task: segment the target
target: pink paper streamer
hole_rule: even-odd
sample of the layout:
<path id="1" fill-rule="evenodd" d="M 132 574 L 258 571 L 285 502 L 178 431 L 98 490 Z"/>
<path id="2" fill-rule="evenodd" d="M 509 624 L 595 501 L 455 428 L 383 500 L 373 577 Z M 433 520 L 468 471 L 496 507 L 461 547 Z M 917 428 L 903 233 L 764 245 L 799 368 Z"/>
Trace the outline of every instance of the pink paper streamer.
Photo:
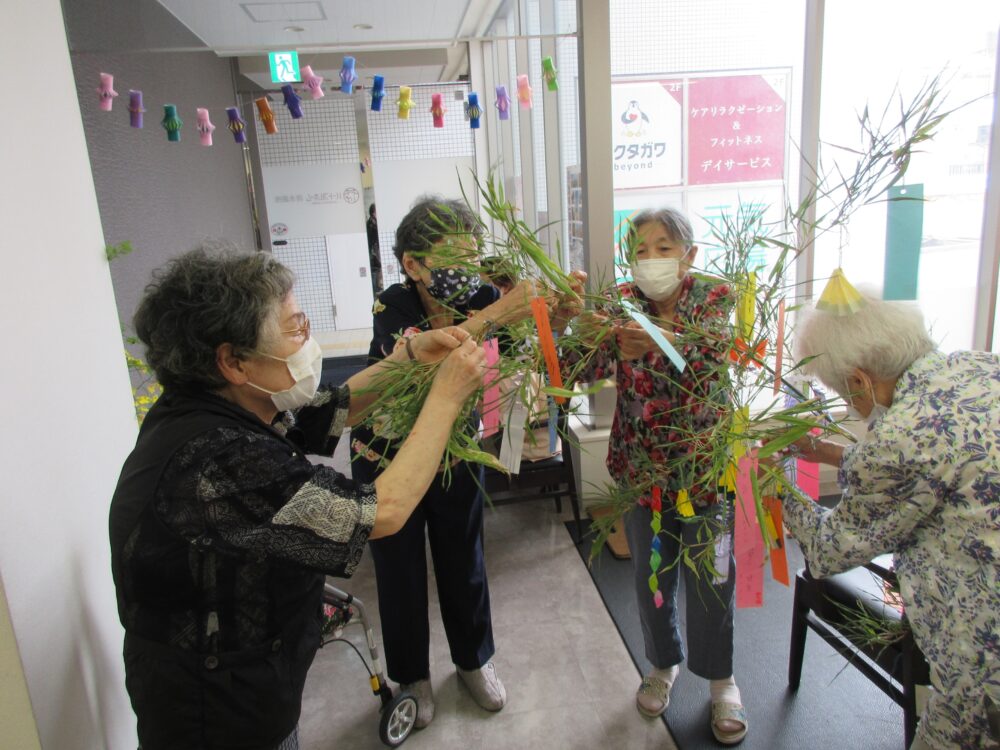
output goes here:
<path id="1" fill-rule="evenodd" d="M 819 465 L 799 458 L 796 463 L 796 478 L 799 489 L 815 501 L 819 500 Z"/>
<path id="2" fill-rule="evenodd" d="M 484 377 L 485 390 L 483 400 L 483 413 L 482 418 L 484 430 L 483 437 L 489 437 L 498 432 L 500 423 L 500 405 L 501 397 L 498 379 L 499 352 L 497 338 L 492 338 L 485 341 L 483 345 L 486 357 L 486 370 Z"/>
<path id="3" fill-rule="evenodd" d="M 765 560 L 763 539 L 755 510 L 750 472 L 757 472 L 757 460 L 755 455 L 744 455 L 739 460 L 737 468 L 736 487 L 734 553 L 736 564 L 735 600 L 737 608 L 754 608 L 763 606 L 763 568 Z"/>

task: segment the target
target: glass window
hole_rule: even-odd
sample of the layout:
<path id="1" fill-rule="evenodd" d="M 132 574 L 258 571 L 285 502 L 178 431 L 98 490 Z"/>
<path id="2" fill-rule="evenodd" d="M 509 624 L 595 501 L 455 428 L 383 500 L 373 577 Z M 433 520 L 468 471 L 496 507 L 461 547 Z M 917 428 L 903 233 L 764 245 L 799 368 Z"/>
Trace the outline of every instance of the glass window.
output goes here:
<path id="1" fill-rule="evenodd" d="M 921 144 L 900 187 L 910 195 L 923 193 L 923 202 L 880 202 L 857 211 L 843 231 L 834 231 L 817 241 L 815 256 L 816 294 L 839 263 L 852 283 L 884 287 L 888 298 L 914 298 L 915 294 L 943 351 L 971 347 L 993 97 L 1000 4 L 961 0 L 942 13 L 940 4 L 925 0 L 877 3 L 840 0 L 826 4 L 822 83 L 821 160 L 825 171 L 837 164 L 852 170 L 857 156 L 836 146 L 857 150 L 862 144 L 858 115 L 868 105 L 870 116 L 888 127 L 900 120 L 900 98 L 905 105 L 935 76 L 941 75 L 945 109 L 960 107 L 945 119 L 934 138 Z"/>

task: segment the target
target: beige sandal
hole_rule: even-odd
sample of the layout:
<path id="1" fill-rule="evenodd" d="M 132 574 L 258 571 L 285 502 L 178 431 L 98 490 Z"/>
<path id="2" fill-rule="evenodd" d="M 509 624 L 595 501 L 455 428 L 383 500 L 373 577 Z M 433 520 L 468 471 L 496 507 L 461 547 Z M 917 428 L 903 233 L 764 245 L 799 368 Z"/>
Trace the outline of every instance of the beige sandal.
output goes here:
<path id="1" fill-rule="evenodd" d="M 640 713 L 649 718 L 656 718 L 662 715 L 669 704 L 670 687 L 662 680 L 650 674 L 644 677 L 636 696 L 636 706 Z M 641 697 L 648 697 L 662 704 L 660 707 L 652 709 L 644 706 Z"/>
<path id="2" fill-rule="evenodd" d="M 712 721 L 711 726 L 713 734 L 718 742 L 725 745 L 735 745 L 742 741 L 748 732 L 748 722 L 745 709 L 742 704 L 723 702 L 712 702 Z M 725 720 L 735 721 L 742 724 L 743 728 L 735 732 L 723 732 L 718 729 L 717 722 Z"/>

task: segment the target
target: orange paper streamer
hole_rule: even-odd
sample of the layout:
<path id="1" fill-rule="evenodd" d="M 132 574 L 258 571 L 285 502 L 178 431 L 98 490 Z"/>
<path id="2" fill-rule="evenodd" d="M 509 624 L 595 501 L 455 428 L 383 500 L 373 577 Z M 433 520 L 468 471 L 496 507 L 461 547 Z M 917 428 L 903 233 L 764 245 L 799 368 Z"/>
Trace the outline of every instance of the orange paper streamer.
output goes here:
<path id="1" fill-rule="evenodd" d="M 539 336 L 539 342 L 545 361 L 550 383 L 554 388 L 563 388 L 563 383 L 560 368 L 546 303 L 543 297 L 534 297 L 531 301 L 531 306 Z M 554 396 L 556 403 L 560 405 L 566 403 L 566 398 L 561 396 Z"/>
<path id="2" fill-rule="evenodd" d="M 785 585 L 790 586 L 783 525 L 782 505 L 780 499 L 775 497 L 766 497 L 761 500 L 765 510 L 769 515 L 773 523 L 775 545 L 771 549 L 769 554 L 773 579 Z"/>

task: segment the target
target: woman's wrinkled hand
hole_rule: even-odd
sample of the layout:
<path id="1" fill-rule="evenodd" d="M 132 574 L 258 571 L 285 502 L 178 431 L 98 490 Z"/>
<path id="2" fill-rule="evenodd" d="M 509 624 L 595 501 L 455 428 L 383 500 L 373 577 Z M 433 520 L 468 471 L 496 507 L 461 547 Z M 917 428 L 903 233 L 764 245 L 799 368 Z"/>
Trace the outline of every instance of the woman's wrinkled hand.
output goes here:
<path id="1" fill-rule="evenodd" d="M 786 458 L 801 458 L 812 463 L 823 463 L 838 467 L 843 457 L 844 447 L 831 441 L 821 439 L 816 435 L 809 434 L 802 437 L 771 455 L 772 462 L 776 463 Z"/>
<path id="2" fill-rule="evenodd" d="M 558 333 L 563 331 L 571 320 L 581 314 L 583 310 L 583 297 L 587 274 L 582 271 L 572 271 L 569 276 L 569 285 L 572 291 L 571 293 L 565 293 L 557 296 L 552 314 L 552 329 Z"/>
<path id="3" fill-rule="evenodd" d="M 644 330 L 640 324 L 633 320 L 615 327 L 616 337 L 620 354 L 623 359 L 638 359 L 658 347 L 652 337 Z"/>
<path id="4" fill-rule="evenodd" d="M 423 363 L 431 363 L 439 361 L 461 346 L 463 342 L 470 338 L 470 334 L 456 325 L 444 328 L 426 331 L 411 337 L 409 341 L 411 350 L 415 359 Z"/>
<path id="5" fill-rule="evenodd" d="M 477 345 L 473 339 L 468 337 L 444 358 L 435 376 L 431 392 L 457 404 L 462 404 L 482 386 L 483 377 L 486 367 L 485 353 L 482 347 Z"/>
<path id="6" fill-rule="evenodd" d="M 504 325 L 518 322 L 532 316 L 531 300 L 536 297 L 542 296 L 551 310 L 555 306 L 557 299 L 555 294 L 539 281 L 530 279 L 521 281 L 488 309 L 491 313 L 491 319 L 498 324 Z"/>

